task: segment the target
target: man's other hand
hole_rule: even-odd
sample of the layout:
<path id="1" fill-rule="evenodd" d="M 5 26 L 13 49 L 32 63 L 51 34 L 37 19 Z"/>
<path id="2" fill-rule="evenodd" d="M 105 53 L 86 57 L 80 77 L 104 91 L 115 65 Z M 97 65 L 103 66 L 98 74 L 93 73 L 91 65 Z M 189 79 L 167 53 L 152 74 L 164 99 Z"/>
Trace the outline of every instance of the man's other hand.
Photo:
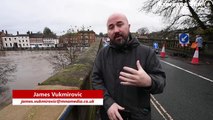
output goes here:
<path id="1" fill-rule="evenodd" d="M 107 113 L 110 120 L 123 120 L 123 119 L 120 114 L 118 110 L 123 110 L 125 109 L 116 103 L 113 103 L 108 110 Z"/>

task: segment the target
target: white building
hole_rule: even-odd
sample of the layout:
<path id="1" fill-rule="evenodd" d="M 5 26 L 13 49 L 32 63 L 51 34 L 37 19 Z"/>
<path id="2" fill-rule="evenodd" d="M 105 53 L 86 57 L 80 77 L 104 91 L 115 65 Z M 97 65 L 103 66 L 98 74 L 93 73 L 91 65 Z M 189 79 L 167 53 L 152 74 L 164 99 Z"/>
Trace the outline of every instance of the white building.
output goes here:
<path id="1" fill-rule="evenodd" d="M 2 36 L 3 47 L 6 48 L 29 48 L 30 46 L 29 35 L 25 34 L 19 34 L 17 31 L 17 35 L 6 34 L 3 38 Z"/>
<path id="2" fill-rule="evenodd" d="M 6 34 L 3 38 L 2 36 L 3 47 L 6 48 L 13 48 L 14 47 L 14 43 L 17 43 L 17 39 L 16 36 L 10 34 Z"/>
<path id="3" fill-rule="evenodd" d="M 24 34 L 20 35 L 22 34 L 18 35 L 17 36 L 17 40 L 18 48 L 30 48 L 30 44 L 29 35 Z"/>
<path id="4" fill-rule="evenodd" d="M 55 38 L 43 38 L 43 47 L 57 47 L 57 44 L 59 44 L 59 39 Z"/>
<path id="5" fill-rule="evenodd" d="M 43 34 L 39 33 L 31 33 L 23 34 L 19 34 L 19 32 L 17 32 L 17 35 L 7 34 L 7 30 L 6 33 L 2 38 L 2 42 L 3 48 L 44 48 L 53 47 L 57 47 L 57 46 L 59 43 L 59 38 L 58 40 L 57 36 L 44 36 Z"/>

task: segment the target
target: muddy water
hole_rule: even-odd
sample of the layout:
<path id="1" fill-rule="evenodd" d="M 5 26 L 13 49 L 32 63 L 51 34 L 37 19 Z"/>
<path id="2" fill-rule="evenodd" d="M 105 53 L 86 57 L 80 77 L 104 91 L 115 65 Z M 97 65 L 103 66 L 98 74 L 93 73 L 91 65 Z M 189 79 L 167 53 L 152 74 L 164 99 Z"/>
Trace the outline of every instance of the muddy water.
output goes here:
<path id="1" fill-rule="evenodd" d="M 55 52 L 53 51 L 7 51 L 3 53 L 0 51 L 1 52 L 0 57 L 0 63 L 8 63 L 12 65 L 16 65 L 16 71 L 11 75 L 13 75 L 11 81 L 9 81 L 6 85 L 0 86 L 0 110 L 6 103 L 11 102 L 11 97 L 12 93 L 11 91 L 15 89 L 34 89 L 37 85 L 45 80 L 52 75 L 53 71 L 52 65 L 51 65 L 47 59 L 51 57 L 50 53 L 51 54 Z"/>

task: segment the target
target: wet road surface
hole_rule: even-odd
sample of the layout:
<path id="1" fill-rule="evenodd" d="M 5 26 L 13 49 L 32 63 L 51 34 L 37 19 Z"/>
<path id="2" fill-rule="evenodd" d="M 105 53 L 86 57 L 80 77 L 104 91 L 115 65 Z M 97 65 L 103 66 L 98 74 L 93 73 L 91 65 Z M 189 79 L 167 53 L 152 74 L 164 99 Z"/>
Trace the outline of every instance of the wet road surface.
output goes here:
<path id="1" fill-rule="evenodd" d="M 167 84 L 165 89 L 164 90 L 163 94 L 154 95 L 154 97 L 161 106 L 158 108 L 162 107 L 166 111 L 161 112 L 165 114 L 162 115 L 152 104 L 153 115 L 153 119 L 158 120 L 170 119 L 179 120 L 208 120 L 213 119 L 213 72 L 212 74 L 213 68 L 213 64 L 208 62 L 208 65 L 204 62 L 202 62 L 198 65 L 194 65 L 190 64 L 190 59 L 181 59 L 170 57 L 166 58 L 163 58 L 165 59 L 160 58 L 162 66 L 164 69 L 166 73 L 167 77 Z"/>

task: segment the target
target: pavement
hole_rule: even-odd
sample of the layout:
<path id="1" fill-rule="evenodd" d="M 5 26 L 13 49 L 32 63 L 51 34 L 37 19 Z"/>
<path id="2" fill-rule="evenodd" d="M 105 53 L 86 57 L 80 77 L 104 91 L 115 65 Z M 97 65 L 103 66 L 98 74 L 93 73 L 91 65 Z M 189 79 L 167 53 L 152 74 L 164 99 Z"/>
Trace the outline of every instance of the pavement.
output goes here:
<path id="1" fill-rule="evenodd" d="M 191 61 L 193 57 L 194 53 L 191 54 L 187 53 L 183 54 L 182 52 L 178 52 L 173 50 L 170 50 L 166 49 L 166 54 L 175 59 L 182 60 L 190 60 Z M 213 64 L 213 56 L 204 55 L 202 52 L 199 52 L 199 56 L 200 64 Z"/>

